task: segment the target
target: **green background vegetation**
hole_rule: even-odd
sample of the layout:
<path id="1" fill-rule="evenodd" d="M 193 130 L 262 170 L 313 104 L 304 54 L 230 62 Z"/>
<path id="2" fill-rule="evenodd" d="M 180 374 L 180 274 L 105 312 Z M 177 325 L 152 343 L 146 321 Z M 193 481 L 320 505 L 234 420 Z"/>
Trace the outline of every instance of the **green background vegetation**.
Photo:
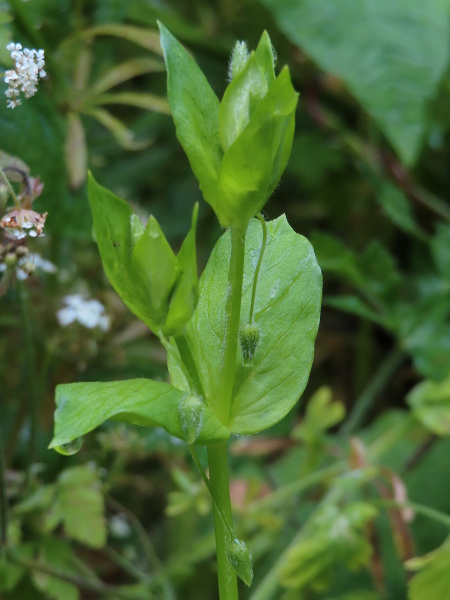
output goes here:
<path id="1" fill-rule="evenodd" d="M 23 160 L 46 184 L 35 210 L 48 211 L 45 238 L 33 241 L 33 249 L 57 265 L 57 275 L 38 273 L 21 286 L 0 284 L 0 426 L 4 439 L 10 512 L 8 546 L 14 550 L 7 565 L 0 556 L 0 597 L 6 600 L 118 598 L 211 599 L 217 597 L 210 501 L 185 445 L 163 432 L 109 423 L 88 437 L 75 457 L 63 457 L 47 449 L 52 435 L 55 385 L 78 381 L 111 381 L 141 377 L 166 381 L 166 355 L 153 335 L 125 308 L 107 282 L 92 235 L 85 177 L 89 167 L 99 182 L 126 200 L 143 218 L 154 213 L 173 248 L 178 248 L 189 229 L 194 203 L 199 200 L 198 261 L 201 272 L 222 228 L 203 199 L 176 137 L 166 98 L 166 79 L 155 22 L 159 18 L 193 54 L 220 98 L 225 90 L 229 55 L 237 38 L 255 47 L 264 29 L 270 34 L 280 68 L 287 63 L 300 96 L 292 154 L 282 181 L 263 211 L 270 220 L 285 213 L 292 228 L 311 240 L 324 275 L 324 302 L 311 377 L 301 402 L 282 422 L 255 438 L 235 437 L 231 442 L 232 493 L 239 536 L 248 542 L 255 560 L 255 583 L 241 598 L 327 600 L 444 600 L 448 594 L 450 550 L 445 542 L 450 524 L 450 240 L 450 91 L 449 46 L 450 2 L 446 0 L 321 0 L 123 1 L 14 0 L 0 3 L 0 62 L 9 69 L 8 41 L 45 49 L 47 75 L 35 97 L 12 111 L 0 102 L 0 149 Z M 106 334 L 76 325 L 61 328 L 55 317 L 65 295 L 78 292 L 103 301 L 113 324 Z"/>

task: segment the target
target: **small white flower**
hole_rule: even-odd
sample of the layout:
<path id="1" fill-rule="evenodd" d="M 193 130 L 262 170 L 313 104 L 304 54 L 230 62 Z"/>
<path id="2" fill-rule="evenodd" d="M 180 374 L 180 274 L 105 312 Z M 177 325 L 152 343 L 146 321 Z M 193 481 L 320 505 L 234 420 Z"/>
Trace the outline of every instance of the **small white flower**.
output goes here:
<path id="1" fill-rule="evenodd" d="M 44 69 L 45 63 L 44 54 L 44 50 L 26 49 L 22 50 L 21 44 L 10 43 L 6 47 L 15 62 L 15 68 L 5 72 L 5 82 L 10 86 L 5 93 L 8 99 L 7 104 L 7 108 L 14 108 L 20 105 L 21 101 L 18 97 L 20 93 L 24 94 L 25 98 L 31 98 L 36 92 L 39 79 L 45 77 L 46 73 Z"/>
<path id="2" fill-rule="evenodd" d="M 77 322 L 87 328 L 92 329 L 98 327 L 104 331 L 108 330 L 110 326 L 110 319 L 105 313 L 105 308 L 98 300 L 85 300 L 81 294 L 72 294 L 63 298 L 64 307 L 59 310 L 57 314 L 57 318 L 60 325 L 64 327 L 72 323 Z"/>

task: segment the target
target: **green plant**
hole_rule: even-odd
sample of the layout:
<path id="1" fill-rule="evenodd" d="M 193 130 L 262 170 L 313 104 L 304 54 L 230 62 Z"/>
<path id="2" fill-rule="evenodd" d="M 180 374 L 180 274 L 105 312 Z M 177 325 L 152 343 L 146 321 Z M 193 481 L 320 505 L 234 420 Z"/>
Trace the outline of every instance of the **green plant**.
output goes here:
<path id="1" fill-rule="evenodd" d="M 150 427 L 159 426 L 187 442 L 211 494 L 215 526 L 220 596 L 222 600 L 237 599 L 237 573 L 249 586 L 252 576 L 250 549 L 234 533 L 230 499 L 226 441 L 231 434 L 256 434 L 281 420 L 294 405 L 305 388 L 309 376 L 319 319 L 322 283 L 321 274 L 311 244 L 292 230 L 284 216 L 266 223 L 259 213 L 283 174 L 291 149 L 297 98 L 286 67 L 275 77 L 274 54 L 268 34 L 264 33 L 256 50 L 250 54 L 243 43 L 236 44 L 230 64 L 230 83 L 220 103 L 195 62 L 171 34 L 161 25 L 161 41 L 168 73 L 168 96 L 178 136 L 206 199 L 227 231 L 217 242 L 199 283 L 197 279 L 195 240 L 197 211 L 195 207 L 190 230 L 176 256 L 155 219 L 151 217 L 145 227 L 125 202 L 97 184 L 91 175 L 89 183 L 89 197 L 94 220 L 95 236 L 108 278 L 129 309 L 153 330 L 167 350 L 171 384 L 142 379 L 100 383 L 77 383 L 58 386 L 56 394 L 55 435 L 50 446 L 68 455 L 80 449 L 82 437 L 109 418 Z M 203 471 L 192 445 L 205 443 L 208 452 L 209 480 Z"/>

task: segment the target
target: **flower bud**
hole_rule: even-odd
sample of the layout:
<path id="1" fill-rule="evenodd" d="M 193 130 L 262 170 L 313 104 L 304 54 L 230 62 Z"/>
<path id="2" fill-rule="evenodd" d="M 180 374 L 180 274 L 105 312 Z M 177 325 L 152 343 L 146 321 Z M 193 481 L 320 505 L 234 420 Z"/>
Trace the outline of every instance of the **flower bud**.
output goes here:
<path id="1" fill-rule="evenodd" d="M 228 544 L 226 548 L 226 555 L 230 563 L 231 563 L 237 574 L 247 586 L 251 585 L 253 578 L 253 569 L 251 552 L 247 545 L 243 541 L 236 538 L 230 542 Z"/>
<path id="2" fill-rule="evenodd" d="M 203 415 L 203 403 L 200 397 L 193 395 L 185 397 L 185 398 L 179 402 L 178 409 L 181 426 L 187 443 L 190 445 L 196 441 L 201 430 Z"/>
<path id="3" fill-rule="evenodd" d="M 244 69 L 250 55 L 246 43 L 243 41 L 238 41 L 235 45 L 232 54 L 229 67 L 229 80 L 231 81 L 241 73 Z"/>
<path id="4" fill-rule="evenodd" d="M 241 328 L 239 335 L 239 340 L 243 358 L 243 364 L 247 366 L 251 363 L 257 348 L 260 336 L 259 333 L 259 327 L 255 324 L 246 324 Z"/>

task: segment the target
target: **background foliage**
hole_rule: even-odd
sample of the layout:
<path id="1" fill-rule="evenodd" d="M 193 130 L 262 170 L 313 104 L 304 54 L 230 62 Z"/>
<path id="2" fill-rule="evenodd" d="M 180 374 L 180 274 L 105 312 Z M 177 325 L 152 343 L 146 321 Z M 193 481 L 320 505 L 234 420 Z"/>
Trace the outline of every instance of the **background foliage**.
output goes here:
<path id="1" fill-rule="evenodd" d="M 49 212 L 45 239 L 34 241 L 33 249 L 58 266 L 57 274 L 37 273 L 21 284 L 4 276 L 0 287 L 0 427 L 4 438 L 10 511 L 8 545 L 13 551 L 7 566 L 0 558 L 0 595 L 6 600 L 22 598 L 215 598 L 214 544 L 208 496 L 184 446 L 159 429 L 145 430 L 110 423 L 88 438 L 77 457 L 63 457 L 47 449 L 53 425 L 54 391 L 56 383 L 148 377 L 166 380 L 165 355 L 148 330 L 124 307 L 107 283 L 92 236 L 85 177 L 88 166 L 101 184 L 128 200 L 138 215 L 155 215 L 173 247 L 179 247 L 189 228 L 193 206 L 202 197 L 176 136 L 166 100 L 166 82 L 155 22 L 159 18 L 193 53 L 220 98 L 225 87 L 228 56 L 235 40 L 244 38 L 253 48 L 266 28 L 278 53 L 278 66 L 289 65 L 295 88 L 301 93 L 293 151 L 283 181 L 264 210 L 271 220 L 285 213 L 292 228 L 311 240 L 324 274 L 324 303 L 312 375 L 302 401 L 283 421 L 252 441 L 240 436 L 232 439 L 232 494 L 240 537 L 247 540 L 255 558 L 255 584 L 241 596 L 257 600 L 281 597 L 312 600 L 443 599 L 448 588 L 450 481 L 450 232 L 449 178 L 450 140 L 449 1 L 441 0 L 360 1 L 307 0 L 123 1 L 14 0 L 0 2 L 0 61 L 9 69 L 8 41 L 45 49 L 48 75 L 37 95 L 12 112 L 0 103 L 0 149 L 23 160 L 46 184 L 35 209 Z M 87 329 L 78 324 L 59 327 L 56 315 L 66 294 L 77 293 L 102 300 L 113 322 L 109 332 Z M 207 204 L 200 202 L 198 260 L 201 271 L 221 230 Z"/>

